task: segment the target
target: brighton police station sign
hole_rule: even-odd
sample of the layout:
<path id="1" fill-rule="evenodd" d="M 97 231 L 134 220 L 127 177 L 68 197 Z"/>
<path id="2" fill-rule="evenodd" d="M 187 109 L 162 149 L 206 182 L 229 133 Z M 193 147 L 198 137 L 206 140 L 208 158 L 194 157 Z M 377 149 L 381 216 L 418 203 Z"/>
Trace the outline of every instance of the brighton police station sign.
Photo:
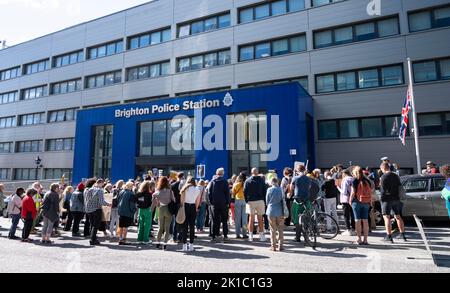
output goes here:
<path id="1" fill-rule="evenodd" d="M 221 102 L 219 99 L 209 100 L 205 99 L 197 101 L 185 101 L 181 103 L 174 104 L 166 103 L 163 105 L 152 105 L 151 107 L 147 107 L 143 108 L 139 107 L 123 110 L 115 110 L 115 118 L 129 118 L 135 116 L 140 116 L 159 113 L 169 113 L 178 112 L 181 110 L 185 111 L 194 110 L 204 109 L 209 108 L 218 108 L 222 104 L 226 107 L 231 107 L 234 101 L 230 93 L 227 93 Z"/>

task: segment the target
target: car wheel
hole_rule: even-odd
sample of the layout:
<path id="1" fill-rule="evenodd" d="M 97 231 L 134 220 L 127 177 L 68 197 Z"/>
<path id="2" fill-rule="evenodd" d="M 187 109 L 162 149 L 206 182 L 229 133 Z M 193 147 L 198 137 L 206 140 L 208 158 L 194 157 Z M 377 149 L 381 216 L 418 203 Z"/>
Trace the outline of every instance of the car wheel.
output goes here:
<path id="1" fill-rule="evenodd" d="M 4 209 L 1 214 L 4 218 L 8 218 L 8 216 L 7 209 Z"/>

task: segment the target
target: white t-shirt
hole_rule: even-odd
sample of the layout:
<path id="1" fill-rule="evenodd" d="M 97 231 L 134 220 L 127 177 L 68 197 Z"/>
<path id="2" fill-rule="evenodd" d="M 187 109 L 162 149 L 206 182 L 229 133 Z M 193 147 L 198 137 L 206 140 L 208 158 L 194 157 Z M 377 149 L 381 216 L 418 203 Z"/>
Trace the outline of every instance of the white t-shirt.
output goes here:
<path id="1" fill-rule="evenodd" d="M 185 203 L 190 204 L 195 204 L 197 199 L 200 195 L 201 193 L 200 191 L 197 187 L 191 186 L 186 190 L 185 195 Z"/>

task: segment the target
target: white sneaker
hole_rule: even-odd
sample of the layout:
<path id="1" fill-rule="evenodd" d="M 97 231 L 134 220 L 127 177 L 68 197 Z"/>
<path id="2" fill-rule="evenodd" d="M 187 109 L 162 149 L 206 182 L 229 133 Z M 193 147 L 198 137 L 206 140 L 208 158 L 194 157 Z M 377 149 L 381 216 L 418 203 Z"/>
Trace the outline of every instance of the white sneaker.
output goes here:
<path id="1" fill-rule="evenodd" d="M 259 238 L 260 242 L 266 242 L 266 239 L 265 234 L 261 233 Z"/>
<path id="2" fill-rule="evenodd" d="M 183 244 L 183 250 L 182 248 L 183 252 L 188 252 L 188 245 L 187 244 Z"/>
<path id="3" fill-rule="evenodd" d="M 253 242 L 253 235 L 251 232 L 249 235 L 249 239 L 247 239 L 251 242 Z"/>
<path id="4" fill-rule="evenodd" d="M 188 251 L 191 252 L 195 251 L 194 246 L 193 244 L 188 244 Z"/>
<path id="5" fill-rule="evenodd" d="M 351 236 L 351 231 L 350 230 L 346 230 L 340 235 L 345 236 Z"/>

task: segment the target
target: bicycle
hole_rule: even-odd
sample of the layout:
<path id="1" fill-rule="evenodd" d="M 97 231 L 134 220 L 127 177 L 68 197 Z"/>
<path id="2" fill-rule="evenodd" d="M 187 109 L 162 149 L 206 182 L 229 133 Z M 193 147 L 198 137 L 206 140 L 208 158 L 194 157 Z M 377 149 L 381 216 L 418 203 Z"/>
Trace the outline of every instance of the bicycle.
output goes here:
<path id="1" fill-rule="evenodd" d="M 298 203 L 304 208 L 304 212 L 299 215 L 300 234 L 301 232 L 305 240 L 305 243 L 309 245 L 310 247 L 315 248 L 317 244 L 317 226 L 314 215 L 315 212 L 313 207 L 308 205 L 305 201 Z"/>
<path id="2" fill-rule="evenodd" d="M 321 206 L 322 206 L 323 198 L 318 198 L 312 202 L 314 210 L 314 214 L 315 220 L 317 227 L 317 232 L 320 237 L 324 239 L 329 240 L 334 239 L 339 234 L 340 230 L 339 225 L 335 218 L 328 214 L 322 211 Z"/>

